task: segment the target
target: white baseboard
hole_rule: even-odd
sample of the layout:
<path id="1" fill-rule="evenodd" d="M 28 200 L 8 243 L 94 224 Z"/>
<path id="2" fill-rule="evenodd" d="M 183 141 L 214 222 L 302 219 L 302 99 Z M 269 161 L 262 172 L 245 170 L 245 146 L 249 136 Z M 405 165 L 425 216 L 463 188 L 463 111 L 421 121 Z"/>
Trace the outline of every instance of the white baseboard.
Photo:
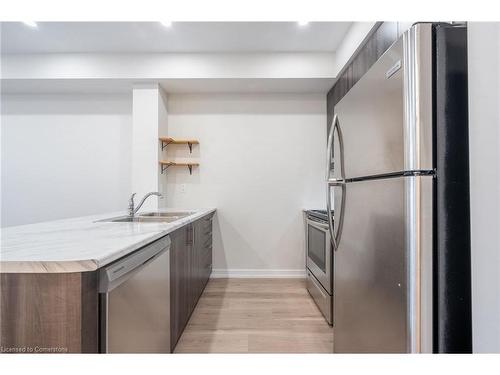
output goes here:
<path id="1" fill-rule="evenodd" d="M 306 278 L 306 271 L 302 269 L 213 269 L 210 277 L 213 278 Z"/>

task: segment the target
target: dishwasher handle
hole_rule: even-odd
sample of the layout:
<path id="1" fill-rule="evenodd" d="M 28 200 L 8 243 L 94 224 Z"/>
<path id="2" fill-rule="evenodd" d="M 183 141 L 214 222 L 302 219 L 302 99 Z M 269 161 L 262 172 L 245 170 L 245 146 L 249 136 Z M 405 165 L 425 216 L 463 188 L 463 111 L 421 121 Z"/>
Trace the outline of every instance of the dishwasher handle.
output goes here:
<path id="1" fill-rule="evenodd" d="M 165 251 L 169 250 L 171 242 L 170 238 L 168 235 L 156 241 L 109 265 L 100 269 L 99 274 L 99 293 L 108 293 L 127 280 L 148 263 L 155 259 Z"/>

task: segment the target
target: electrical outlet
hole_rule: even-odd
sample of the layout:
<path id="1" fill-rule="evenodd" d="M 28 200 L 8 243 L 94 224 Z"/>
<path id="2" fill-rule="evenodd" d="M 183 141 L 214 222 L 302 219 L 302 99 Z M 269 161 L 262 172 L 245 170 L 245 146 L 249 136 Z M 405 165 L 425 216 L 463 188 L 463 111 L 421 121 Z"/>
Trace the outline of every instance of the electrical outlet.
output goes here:
<path id="1" fill-rule="evenodd" d="M 181 193 L 186 193 L 186 184 L 182 184 L 181 183 L 180 188 Z"/>

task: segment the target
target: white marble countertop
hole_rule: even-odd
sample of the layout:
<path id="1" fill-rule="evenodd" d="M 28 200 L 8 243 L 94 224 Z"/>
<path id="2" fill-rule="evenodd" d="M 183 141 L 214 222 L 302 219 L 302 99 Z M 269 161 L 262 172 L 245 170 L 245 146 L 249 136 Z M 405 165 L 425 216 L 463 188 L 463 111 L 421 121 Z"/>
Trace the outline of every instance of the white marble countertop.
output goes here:
<path id="1" fill-rule="evenodd" d="M 206 215 L 216 211 L 215 207 L 207 209 L 192 209 L 186 210 L 170 209 L 158 210 L 163 212 L 176 211 L 189 211 L 195 213 L 170 223 L 162 222 L 103 222 L 99 220 L 121 216 L 127 216 L 126 212 L 121 212 L 81 217 L 26 225 L 2 228 L 0 244 L 0 273 L 55 273 L 92 271 L 110 263 L 171 232 Z"/>

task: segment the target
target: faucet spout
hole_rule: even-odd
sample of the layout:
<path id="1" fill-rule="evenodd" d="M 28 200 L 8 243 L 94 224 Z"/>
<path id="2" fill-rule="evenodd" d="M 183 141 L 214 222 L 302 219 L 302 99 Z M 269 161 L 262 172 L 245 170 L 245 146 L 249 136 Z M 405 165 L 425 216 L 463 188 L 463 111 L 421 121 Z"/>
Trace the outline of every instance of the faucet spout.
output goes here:
<path id="1" fill-rule="evenodd" d="M 139 210 L 146 200 L 149 197 L 153 195 L 161 197 L 163 197 L 162 193 L 156 192 L 149 192 L 143 197 L 137 206 L 138 207 L 134 207 L 134 197 L 137 193 L 133 193 L 130 198 L 128 212 L 129 210 L 129 216 L 133 217 L 138 210 Z"/>

